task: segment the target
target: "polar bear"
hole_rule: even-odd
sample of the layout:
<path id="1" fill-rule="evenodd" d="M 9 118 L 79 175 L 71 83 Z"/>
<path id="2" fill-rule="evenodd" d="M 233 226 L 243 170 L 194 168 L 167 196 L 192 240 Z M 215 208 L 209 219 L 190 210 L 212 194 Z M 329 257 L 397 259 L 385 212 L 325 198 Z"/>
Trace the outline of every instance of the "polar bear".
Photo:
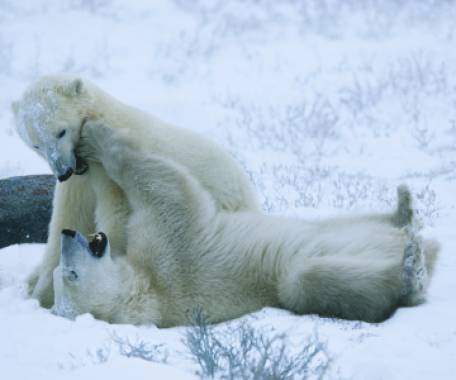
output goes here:
<path id="1" fill-rule="evenodd" d="M 423 241 L 414 233 L 411 224 L 410 194 L 406 188 L 399 188 L 398 210 L 393 214 L 311 221 L 275 217 L 248 211 L 230 213 L 217 207 L 215 199 L 186 167 L 157 154 L 139 154 L 118 131 L 100 126 L 86 128 L 92 145 L 93 158 L 102 162 L 107 173 L 126 194 L 131 212 L 127 226 L 128 242 L 126 256 L 116 253 L 104 233 L 97 234 L 91 242 L 76 230 L 62 230 L 62 252 L 59 266 L 54 271 L 55 300 L 54 313 L 72 318 L 79 314 L 89 312 L 97 318 L 116 323 L 153 324 L 163 327 L 189 324 L 193 310 L 201 309 L 209 322 L 218 322 L 237 317 L 266 306 L 285 308 L 297 313 L 315 313 L 324 316 L 379 322 L 389 317 L 397 307 L 415 305 L 423 302 L 439 246 L 434 241 Z"/>
<path id="2" fill-rule="evenodd" d="M 50 307 L 53 302 L 52 272 L 58 264 L 60 255 L 60 231 L 65 228 L 77 229 L 86 236 L 97 230 L 103 230 L 111 236 L 111 245 L 118 252 L 125 252 L 125 231 L 129 210 L 123 191 L 113 181 L 103 181 L 106 187 L 93 186 L 93 181 L 104 175 L 103 170 L 90 170 L 90 157 L 82 161 L 78 152 L 84 152 L 86 137 L 84 132 L 85 126 L 91 123 L 99 123 L 124 133 L 137 152 L 158 154 L 186 167 L 189 171 L 213 197 L 217 208 L 227 211 L 260 210 L 250 182 L 237 163 L 218 146 L 196 133 L 169 125 L 139 110 L 124 104 L 109 95 L 89 81 L 67 75 L 44 76 L 31 85 L 25 92 L 21 100 L 13 103 L 16 128 L 22 139 L 48 162 L 58 181 L 54 197 L 48 242 L 44 259 L 39 268 L 29 279 L 30 292 L 44 307 Z"/>

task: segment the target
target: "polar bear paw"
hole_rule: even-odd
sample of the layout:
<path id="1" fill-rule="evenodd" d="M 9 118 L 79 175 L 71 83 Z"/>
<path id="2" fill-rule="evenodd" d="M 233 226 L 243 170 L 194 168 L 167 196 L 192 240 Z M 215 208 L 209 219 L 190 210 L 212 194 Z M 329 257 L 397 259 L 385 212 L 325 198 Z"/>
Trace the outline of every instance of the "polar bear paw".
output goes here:
<path id="1" fill-rule="evenodd" d="M 410 306 L 419 304 L 424 302 L 426 289 L 429 281 L 429 276 L 427 271 L 425 254 L 423 248 L 423 243 L 421 238 L 415 235 L 414 231 L 408 231 L 407 233 L 409 237 L 404 250 L 404 258 L 401 279 L 401 297 L 404 305 Z"/>
<path id="2" fill-rule="evenodd" d="M 406 185 L 402 184 L 397 189 L 397 208 L 394 214 L 393 213 L 392 221 L 394 225 L 401 228 L 411 224 L 413 222 L 413 218 L 414 212 L 412 206 L 412 197 L 409 189 Z"/>

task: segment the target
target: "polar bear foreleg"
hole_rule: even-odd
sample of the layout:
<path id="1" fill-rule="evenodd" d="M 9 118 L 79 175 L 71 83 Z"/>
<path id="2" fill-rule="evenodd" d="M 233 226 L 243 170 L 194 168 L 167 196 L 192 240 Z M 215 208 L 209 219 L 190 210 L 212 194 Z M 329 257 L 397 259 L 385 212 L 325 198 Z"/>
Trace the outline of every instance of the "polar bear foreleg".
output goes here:
<path id="1" fill-rule="evenodd" d="M 151 215 L 148 225 L 152 223 L 165 223 L 167 228 L 186 223 L 203 222 L 212 217 L 216 211 L 214 200 L 195 178 L 189 173 L 187 169 L 175 162 L 161 156 L 139 152 L 130 144 L 130 140 L 121 134 L 101 125 L 86 127 L 87 138 L 92 146 L 92 153 L 103 166 L 108 176 L 120 187 L 127 198 L 132 212 L 150 210 Z"/>
<path id="2" fill-rule="evenodd" d="M 95 202 L 94 195 L 87 183 L 87 178 L 84 176 L 74 176 L 65 183 L 57 183 L 54 196 L 52 216 L 49 228 L 49 235 L 43 260 L 35 271 L 29 276 L 28 281 L 29 293 L 34 298 L 38 299 L 40 303 L 43 307 L 52 307 L 54 300 L 52 277 L 53 270 L 57 267 L 60 257 L 61 246 L 60 242 L 62 229 L 76 229 L 87 235 L 94 231 L 94 214 Z"/>

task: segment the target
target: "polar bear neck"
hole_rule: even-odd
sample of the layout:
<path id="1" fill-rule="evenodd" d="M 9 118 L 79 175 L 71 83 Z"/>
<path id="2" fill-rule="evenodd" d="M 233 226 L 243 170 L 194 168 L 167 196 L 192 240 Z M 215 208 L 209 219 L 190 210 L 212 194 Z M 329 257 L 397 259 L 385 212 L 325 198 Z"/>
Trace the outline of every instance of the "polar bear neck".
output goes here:
<path id="1" fill-rule="evenodd" d="M 132 267 L 125 259 L 119 258 L 116 261 L 118 265 L 118 272 L 117 277 L 121 285 L 115 298 L 115 303 L 107 319 L 114 323 L 124 323 L 140 325 L 141 324 L 160 324 L 160 313 L 158 300 L 155 292 L 148 277 L 147 273 Z"/>
<path id="2" fill-rule="evenodd" d="M 145 120 L 148 126 L 154 128 L 164 124 L 163 122 L 153 117 L 147 113 L 137 108 L 127 104 L 114 97 L 92 83 L 88 83 L 88 87 L 90 98 L 88 108 L 88 119 L 96 119 L 114 129 L 126 129 L 129 131 L 137 131 L 139 134 L 143 129 L 138 127 L 144 125 Z"/>

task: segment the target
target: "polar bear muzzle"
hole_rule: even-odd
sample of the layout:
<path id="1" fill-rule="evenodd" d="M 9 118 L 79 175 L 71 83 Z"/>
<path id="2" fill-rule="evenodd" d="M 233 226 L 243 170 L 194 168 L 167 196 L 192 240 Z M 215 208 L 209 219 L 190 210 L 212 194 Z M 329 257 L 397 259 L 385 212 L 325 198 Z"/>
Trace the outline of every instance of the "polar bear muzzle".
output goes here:
<path id="1" fill-rule="evenodd" d="M 65 172 L 64 174 L 58 176 L 58 178 L 59 182 L 63 182 L 70 178 L 73 173 L 73 169 L 72 168 L 68 168 Z"/>
<path id="2" fill-rule="evenodd" d="M 89 167 L 86 161 L 78 156 L 75 155 L 75 167 L 74 169 L 70 167 L 66 169 L 64 173 L 59 175 L 58 175 L 57 179 L 58 177 L 59 182 L 63 182 L 70 178 L 73 174 L 80 175 L 82 175 L 88 171 Z"/>

